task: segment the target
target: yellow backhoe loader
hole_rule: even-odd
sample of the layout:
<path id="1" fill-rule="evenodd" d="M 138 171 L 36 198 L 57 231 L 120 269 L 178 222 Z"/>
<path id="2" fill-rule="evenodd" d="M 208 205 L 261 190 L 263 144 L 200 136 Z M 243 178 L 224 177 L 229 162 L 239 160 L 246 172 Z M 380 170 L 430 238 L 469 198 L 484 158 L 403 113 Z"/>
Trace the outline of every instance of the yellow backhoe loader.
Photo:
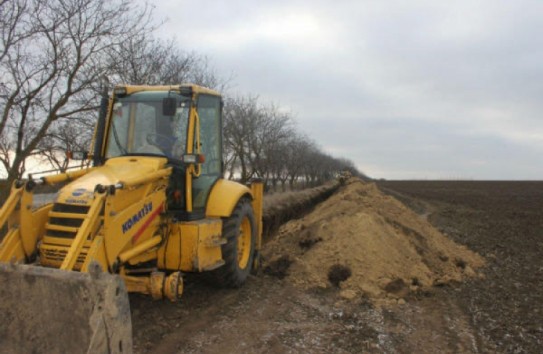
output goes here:
<path id="1" fill-rule="evenodd" d="M 255 181 L 247 186 L 223 179 L 221 97 L 218 92 L 192 84 L 173 86 L 117 86 L 110 97 L 104 97 L 90 152 L 73 153 L 73 158 L 92 159 L 92 167 L 42 177 L 16 181 L 0 212 L 1 243 L 0 248 L 0 352 L 126 353 L 132 351 L 131 323 L 127 291 L 148 294 L 155 299 L 166 298 L 176 302 L 183 290 L 183 274 L 191 272 L 210 272 L 210 277 L 220 286 L 237 287 L 243 284 L 251 271 L 258 267 L 262 227 L 262 183 Z M 53 202 L 37 208 L 33 207 L 33 192 L 39 184 L 49 185 L 62 184 Z"/>

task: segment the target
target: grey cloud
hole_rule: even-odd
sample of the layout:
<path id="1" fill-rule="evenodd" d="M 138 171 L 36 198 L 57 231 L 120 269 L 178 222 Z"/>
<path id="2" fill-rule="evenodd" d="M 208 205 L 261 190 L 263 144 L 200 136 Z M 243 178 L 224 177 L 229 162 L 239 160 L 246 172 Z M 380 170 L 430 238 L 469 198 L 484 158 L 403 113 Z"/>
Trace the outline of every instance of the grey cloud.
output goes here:
<path id="1" fill-rule="evenodd" d="M 261 1 L 204 2 L 194 13 L 187 2 L 185 11 L 175 2 L 157 4 L 157 10 L 164 6 L 168 13 L 179 13 L 178 21 L 170 21 L 160 33 L 177 33 L 181 46 L 209 55 L 219 72 L 235 73 L 233 92 L 259 94 L 262 98 L 290 107 L 296 114 L 299 127 L 331 152 L 339 152 L 352 159 L 366 174 L 391 178 L 427 178 L 534 179 L 542 177 L 543 135 L 542 104 L 543 80 L 543 23 L 540 19 L 543 3 L 536 1 L 467 1 L 447 2 L 425 1 L 299 1 Z M 307 43 L 252 35 L 259 22 L 294 15 L 312 16 L 320 25 L 318 38 L 309 38 Z M 202 31 L 211 36 L 215 33 L 226 42 L 201 41 Z"/>

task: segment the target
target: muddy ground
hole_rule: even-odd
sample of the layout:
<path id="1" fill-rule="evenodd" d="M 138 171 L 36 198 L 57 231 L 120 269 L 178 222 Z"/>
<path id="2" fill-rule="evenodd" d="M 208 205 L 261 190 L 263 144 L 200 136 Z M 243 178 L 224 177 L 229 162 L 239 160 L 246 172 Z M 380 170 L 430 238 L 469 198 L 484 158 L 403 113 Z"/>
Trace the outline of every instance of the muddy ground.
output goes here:
<path id="1" fill-rule="evenodd" d="M 339 286 L 300 287 L 272 272 L 263 272 L 251 277 L 243 288 L 234 290 L 216 289 L 197 278 L 187 278 L 185 293 L 180 303 L 155 302 L 141 295 L 131 295 L 132 317 L 134 331 L 135 353 L 182 353 L 253 353 L 257 352 L 280 353 L 373 353 L 500 352 L 537 353 L 541 351 L 543 336 L 542 319 L 543 307 L 543 183 L 536 182 L 378 182 L 379 188 L 402 202 L 416 212 L 421 219 L 427 220 L 454 241 L 469 248 L 484 257 L 486 265 L 478 271 L 484 275 L 445 283 L 441 282 L 409 293 L 392 305 L 380 306 L 362 292 L 347 297 Z"/>

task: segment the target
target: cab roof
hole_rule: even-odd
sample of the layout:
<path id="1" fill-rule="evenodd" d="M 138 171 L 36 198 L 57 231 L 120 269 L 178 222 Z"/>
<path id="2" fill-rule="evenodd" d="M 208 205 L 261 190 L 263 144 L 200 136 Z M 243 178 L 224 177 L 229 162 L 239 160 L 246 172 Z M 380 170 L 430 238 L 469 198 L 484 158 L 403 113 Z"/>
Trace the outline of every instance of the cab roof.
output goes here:
<path id="1" fill-rule="evenodd" d="M 194 93 L 201 94 L 206 94 L 220 97 L 222 95 L 216 91 L 199 85 L 188 83 L 178 85 L 155 85 L 157 86 L 149 85 L 116 85 L 114 89 L 125 88 L 128 95 L 138 92 L 149 91 L 183 91 L 190 90 Z"/>

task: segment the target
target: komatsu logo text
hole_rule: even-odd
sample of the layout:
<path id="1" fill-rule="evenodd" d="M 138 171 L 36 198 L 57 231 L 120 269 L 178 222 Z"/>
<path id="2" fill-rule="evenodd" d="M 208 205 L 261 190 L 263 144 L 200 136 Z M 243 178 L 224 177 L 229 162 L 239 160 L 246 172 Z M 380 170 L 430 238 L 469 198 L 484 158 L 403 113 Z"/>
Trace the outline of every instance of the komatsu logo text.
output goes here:
<path id="1" fill-rule="evenodd" d="M 147 203 L 135 214 L 125 222 L 122 225 L 122 230 L 123 234 L 125 233 L 129 230 L 137 223 L 141 220 L 148 214 L 152 211 L 153 207 L 152 208 L 152 203 Z"/>

